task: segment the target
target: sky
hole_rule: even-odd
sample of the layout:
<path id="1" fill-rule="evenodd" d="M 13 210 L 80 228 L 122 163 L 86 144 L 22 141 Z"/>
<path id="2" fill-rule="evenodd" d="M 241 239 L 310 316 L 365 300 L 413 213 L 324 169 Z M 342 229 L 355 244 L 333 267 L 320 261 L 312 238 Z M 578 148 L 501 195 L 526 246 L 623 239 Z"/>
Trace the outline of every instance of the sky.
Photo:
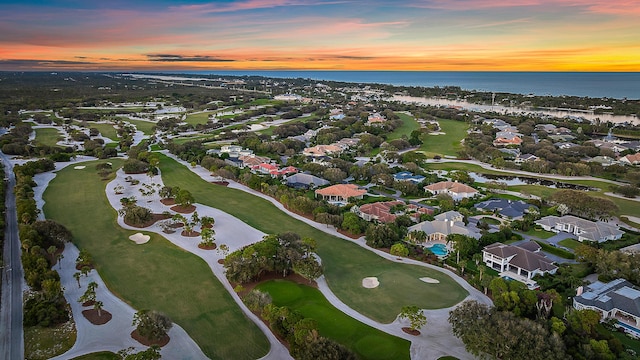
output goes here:
<path id="1" fill-rule="evenodd" d="M 187 70 L 408 70 L 431 71 L 640 71 L 640 0 L 411 0 L 407 1 L 357 0 L 228 0 L 215 1 L 190 0 L 58 0 L 1 0 L 0 5 L 0 70 L 112 70 L 116 71 Z"/>

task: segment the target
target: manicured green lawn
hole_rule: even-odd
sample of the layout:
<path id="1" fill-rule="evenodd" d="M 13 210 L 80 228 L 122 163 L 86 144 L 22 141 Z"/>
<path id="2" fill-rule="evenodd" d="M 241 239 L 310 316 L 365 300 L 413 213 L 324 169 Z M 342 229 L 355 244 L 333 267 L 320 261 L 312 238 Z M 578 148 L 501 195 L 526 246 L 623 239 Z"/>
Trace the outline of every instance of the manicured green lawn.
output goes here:
<path id="1" fill-rule="evenodd" d="M 156 123 L 148 121 L 138 120 L 127 119 L 125 120 L 136 126 L 137 130 L 141 131 L 146 135 L 151 135 L 154 133 L 154 129 L 156 125 Z"/>
<path id="2" fill-rule="evenodd" d="M 89 122 L 89 127 L 96 128 L 100 132 L 103 137 L 106 137 L 114 141 L 118 141 L 119 140 L 114 125 L 106 123 L 101 123 Z"/>
<path id="3" fill-rule="evenodd" d="M 498 220 L 494 218 L 488 217 L 484 217 L 480 220 L 482 220 L 488 224 L 493 225 L 498 225 L 502 223 Z"/>
<path id="4" fill-rule="evenodd" d="M 48 146 L 55 147 L 60 145 L 55 144 L 62 139 L 62 136 L 58 130 L 53 128 L 35 128 L 36 136 L 35 140 L 39 143 Z"/>
<path id="5" fill-rule="evenodd" d="M 207 123 L 209 115 L 210 115 L 215 112 L 211 111 L 204 111 L 206 112 L 202 112 L 190 114 L 189 113 L 186 117 L 185 122 L 192 125 L 203 124 Z"/>
<path id="6" fill-rule="evenodd" d="M 314 238 L 318 244 L 317 252 L 322 259 L 328 284 L 336 295 L 353 309 L 371 318 L 381 322 L 392 322 L 399 313 L 402 306 L 415 305 L 427 309 L 434 309 L 452 306 L 463 300 L 469 294 L 448 276 L 438 271 L 418 266 L 395 263 L 387 260 L 347 240 L 336 238 L 291 217 L 278 209 L 268 201 L 239 190 L 210 184 L 191 172 L 185 167 L 165 156 L 160 156 L 163 181 L 167 186 L 178 186 L 189 190 L 194 195 L 196 202 L 218 208 L 244 221 L 249 225 L 266 233 L 278 233 L 289 231 L 297 233 L 304 237 Z M 382 284 L 372 291 L 361 286 L 362 278 L 376 275 Z M 422 277 L 431 277 L 439 280 L 440 284 L 428 284 L 418 279 Z"/>
<path id="7" fill-rule="evenodd" d="M 423 143 L 419 150 L 424 152 L 429 158 L 435 155 L 448 156 L 457 156 L 457 152 L 463 148 L 460 141 L 466 137 L 469 126 L 466 122 L 462 122 L 448 119 L 438 119 L 441 129 L 445 134 L 435 135 L 425 135 L 422 137 Z"/>
<path id="8" fill-rule="evenodd" d="M 409 115 L 399 112 L 394 113 L 399 116 L 403 123 L 403 125 L 397 128 L 391 133 L 389 134 L 387 139 L 389 140 L 400 139 L 404 134 L 407 138 L 410 137 L 411 132 L 420 128 L 419 123 L 415 119 L 415 118 Z"/>
<path id="9" fill-rule="evenodd" d="M 569 239 L 564 239 L 558 242 L 558 244 L 567 248 L 574 250 L 579 246 L 583 244 L 578 241 L 577 240 L 568 238 Z"/>
<path id="10" fill-rule="evenodd" d="M 535 227 L 531 227 L 527 232 L 521 232 L 521 233 L 538 238 L 543 239 L 547 239 L 555 235 L 556 235 L 556 233 L 544 230 L 540 228 L 541 229 L 536 229 Z"/>
<path id="11" fill-rule="evenodd" d="M 73 358 L 73 360 L 121 360 L 121 357 L 113 352 L 103 351 L 104 352 L 100 352 L 92 353 Z"/>
<path id="12" fill-rule="evenodd" d="M 320 335 L 339 342 L 358 354 L 360 359 L 409 359 L 410 342 L 406 340 L 390 335 L 364 324 L 348 316 L 336 308 L 327 301 L 320 291 L 312 287 L 298 284 L 283 280 L 274 280 L 262 284 L 257 287 L 259 290 L 268 292 L 271 296 L 275 305 L 280 306 L 285 306 L 298 311 L 304 316 L 317 321 Z"/>
<path id="13" fill-rule="evenodd" d="M 44 197 L 46 203 L 44 210 L 47 217 L 63 224 L 71 230 L 76 244 L 82 249 L 87 249 L 94 257 L 97 269 L 111 291 L 137 309 L 154 309 L 165 313 L 175 322 L 184 328 L 208 357 L 219 359 L 241 358 L 254 359 L 263 356 L 268 352 L 269 344 L 263 333 L 242 312 L 202 259 L 175 246 L 159 235 L 151 234 L 151 241 L 143 246 L 136 245 L 127 238 L 135 232 L 122 229 L 116 222 L 116 212 L 108 203 L 105 192 L 106 183 L 99 178 L 94 169 L 98 161 L 86 163 L 87 168 L 81 171 L 68 167 L 58 173 L 45 192 Z M 108 159 L 117 167 L 122 164 L 122 159 Z"/>

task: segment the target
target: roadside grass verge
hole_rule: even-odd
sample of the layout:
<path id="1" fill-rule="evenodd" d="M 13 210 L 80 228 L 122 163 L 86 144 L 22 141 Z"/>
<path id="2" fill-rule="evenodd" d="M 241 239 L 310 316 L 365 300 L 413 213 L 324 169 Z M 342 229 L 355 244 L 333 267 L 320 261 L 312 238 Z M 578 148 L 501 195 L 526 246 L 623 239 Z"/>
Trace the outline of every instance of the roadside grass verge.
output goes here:
<path id="1" fill-rule="evenodd" d="M 389 261 L 350 241 L 335 237 L 291 217 L 266 200 L 243 191 L 208 183 L 174 160 L 162 155 L 160 166 L 164 183 L 168 186 L 176 186 L 187 189 L 194 195 L 196 202 L 217 208 L 242 220 L 251 226 L 266 233 L 274 234 L 289 231 L 315 239 L 318 245 L 317 252 L 322 260 L 328 285 L 337 296 L 353 309 L 377 321 L 388 323 L 394 320 L 404 305 L 413 304 L 425 309 L 435 309 L 449 307 L 461 301 L 469 294 L 450 277 L 438 271 L 420 266 L 397 263 Z M 361 286 L 362 278 L 377 275 L 381 284 L 373 297 L 370 290 Z M 421 282 L 420 277 L 430 277 L 441 281 L 437 285 Z"/>
<path id="2" fill-rule="evenodd" d="M 52 328 L 43 328 L 38 326 L 28 327 L 24 327 L 24 332 L 25 358 L 34 360 L 43 359 L 48 359 L 66 352 L 75 344 L 77 334 L 73 320 Z"/>
<path id="3" fill-rule="evenodd" d="M 35 128 L 36 136 L 35 141 L 40 144 L 52 147 L 61 147 L 56 143 L 64 138 L 62 136 L 57 129 L 51 128 Z"/>
<path id="4" fill-rule="evenodd" d="M 186 330 L 207 356 L 217 359 L 256 359 L 268 353 L 269 343 L 258 327 L 245 316 L 229 294 L 202 259 L 175 246 L 158 234 L 151 234 L 151 241 L 143 246 L 136 245 L 127 238 L 136 231 L 123 230 L 116 222 L 117 212 L 109 205 L 105 191 L 105 182 L 100 179 L 93 169 L 100 160 L 86 163 L 87 168 L 81 172 L 70 167 L 59 171 L 46 190 L 44 196 L 45 202 L 44 211 L 48 218 L 64 224 L 73 234 L 74 242 L 79 248 L 88 250 L 95 259 L 96 268 L 111 291 L 136 309 L 151 309 L 161 311 Z M 122 159 L 109 159 L 115 169 L 122 165 Z"/>
<path id="5" fill-rule="evenodd" d="M 360 359 L 410 359 L 410 342 L 406 340 L 390 335 L 362 323 L 348 316 L 336 308 L 327 301 L 320 291 L 312 287 L 283 280 L 272 280 L 256 286 L 259 290 L 268 292 L 272 298 L 275 306 L 286 306 L 301 313 L 304 317 L 316 320 L 320 335 L 334 340 L 342 344 L 356 353 Z"/>
<path id="6" fill-rule="evenodd" d="M 458 121 L 447 119 L 438 119 L 441 131 L 446 134 L 434 135 L 423 135 L 421 139 L 423 143 L 418 150 L 424 152 L 427 157 L 433 157 L 434 155 L 447 156 L 452 156 L 457 157 L 458 151 L 462 149 L 461 140 L 466 137 L 469 124 L 465 122 Z"/>

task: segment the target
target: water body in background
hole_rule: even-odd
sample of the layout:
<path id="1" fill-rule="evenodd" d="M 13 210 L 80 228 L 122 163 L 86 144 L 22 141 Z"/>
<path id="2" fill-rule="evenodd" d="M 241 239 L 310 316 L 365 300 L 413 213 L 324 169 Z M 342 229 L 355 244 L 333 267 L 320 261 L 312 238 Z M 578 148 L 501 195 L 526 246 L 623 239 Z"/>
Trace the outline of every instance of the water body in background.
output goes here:
<path id="1" fill-rule="evenodd" d="M 636 125 L 640 124 L 640 119 L 636 116 L 604 114 L 596 114 L 591 111 L 583 111 L 564 109 L 566 110 L 545 109 L 525 107 L 517 107 L 497 105 L 485 105 L 472 103 L 462 100 L 452 100 L 436 98 L 413 97 L 408 96 L 395 95 L 385 100 L 434 106 L 441 106 L 458 107 L 465 110 L 480 112 L 495 112 L 505 114 L 525 114 L 548 115 L 560 118 L 569 117 L 579 117 L 591 122 L 596 121 L 609 122 L 621 124 L 625 122 Z"/>
<path id="2" fill-rule="evenodd" d="M 559 96 L 563 95 L 602 98 L 631 99 L 640 99 L 640 72 L 615 73 L 595 72 L 441 72 L 419 71 L 247 71 L 185 71 L 176 73 L 189 74 L 247 76 L 260 76 L 276 78 L 305 78 L 317 80 L 325 80 L 355 83 L 376 83 L 400 86 L 440 87 L 447 86 L 458 86 L 466 90 L 470 90 L 524 94 Z"/>

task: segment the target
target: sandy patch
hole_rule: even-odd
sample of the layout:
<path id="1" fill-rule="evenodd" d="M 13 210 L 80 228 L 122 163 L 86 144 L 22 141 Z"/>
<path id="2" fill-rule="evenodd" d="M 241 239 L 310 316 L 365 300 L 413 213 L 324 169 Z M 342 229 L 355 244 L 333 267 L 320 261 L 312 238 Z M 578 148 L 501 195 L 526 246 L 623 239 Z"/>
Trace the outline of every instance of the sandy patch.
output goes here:
<path id="1" fill-rule="evenodd" d="M 135 234 L 130 236 L 129 239 L 133 241 L 137 244 L 143 244 L 149 241 L 150 240 L 150 236 L 149 235 L 145 235 L 141 233 L 137 233 Z"/>
<path id="2" fill-rule="evenodd" d="M 439 280 L 428 277 L 423 277 L 419 279 L 422 281 L 428 283 L 437 284 L 441 282 Z"/>
<path id="3" fill-rule="evenodd" d="M 377 278 L 378 277 L 367 277 L 362 279 L 362 286 L 366 288 L 375 288 L 379 286 L 379 282 Z"/>
<path id="4" fill-rule="evenodd" d="M 74 166 L 74 169 L 81 170 L 81 169 L 85 169 L 87 167 L 85 166 L 82 165 L 78 166 Z"/>

